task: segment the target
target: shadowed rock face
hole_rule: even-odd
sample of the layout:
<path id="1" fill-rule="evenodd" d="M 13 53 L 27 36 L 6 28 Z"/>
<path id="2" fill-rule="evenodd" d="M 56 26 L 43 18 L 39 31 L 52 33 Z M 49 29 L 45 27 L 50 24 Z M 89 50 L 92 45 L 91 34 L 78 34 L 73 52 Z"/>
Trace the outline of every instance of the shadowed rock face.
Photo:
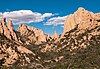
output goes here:
<path id="1" fill-rule="evenodd" d="M 0 22 L 0 33 L 3 34 L 3 29 L 2 22 Z"/>

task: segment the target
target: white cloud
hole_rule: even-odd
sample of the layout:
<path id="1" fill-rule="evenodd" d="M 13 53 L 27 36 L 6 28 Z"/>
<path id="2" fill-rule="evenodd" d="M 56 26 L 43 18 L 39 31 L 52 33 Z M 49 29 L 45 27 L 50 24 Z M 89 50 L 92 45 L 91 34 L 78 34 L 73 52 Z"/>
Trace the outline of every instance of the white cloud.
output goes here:
<path id="1" fill-rule="evenodd" d="M 63 28 L 64 28 L 64 26 L 60 26 Z"/>
<path id="2" fill-rule="evenodd" d="M 51 25 L 55 26 L 64 24 L 64 22 L 67 16 L 62 16 L 64 17 L 57 16 L 59 17 L 54 17 L 48 20 L 44 25 Z"/>
<path id="3" fill-rule="evenodd" d="M 0 11 L 0 19 L 2 17 L 11 18 L 14 24 L 15 24 L 19 23 L 17 24 L 22 23 L 27 23 L 36 22 L 40 22 L 46 19 L 47 18 L 54 16 L 56 14 L 50 13 L 46 13 L 42 14 L 37 12 L 33 12 L 30 10 L 20 10 L 18 11 L 7 12 L 1 13 Z"/>

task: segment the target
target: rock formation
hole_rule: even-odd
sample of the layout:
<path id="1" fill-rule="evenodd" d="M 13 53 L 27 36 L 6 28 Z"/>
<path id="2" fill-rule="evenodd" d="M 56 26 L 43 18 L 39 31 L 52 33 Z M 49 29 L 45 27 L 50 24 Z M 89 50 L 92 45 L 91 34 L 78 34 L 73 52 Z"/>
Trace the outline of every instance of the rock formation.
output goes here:
<path id="1" fill-rule="evenodd" d="M 83 30 L 92 28 L 93 25 L 98 23 L 97 22 L 96 20 L 100 19 L 99 15 L 100 16 L 99 14 L 95 14 L 86 10 L 85 9 L 80 7 L 81 8 L 77 8 L 79 9 L 73 14 L 70 14 L 66 19 L 65 23 L 64 24 L 64 31 L 62 35 L 63 36 L 65 32 L 67 32 L 71 30 L 76 27 L 77 24 L 78 26 L 78 27 L 80 30 L 85 29 Z"/>
<path id="2" fill-rule="evenodd" d="M 27 37 L 32 43 L 36 42 L 37 43 L 45 42 L 47 37 L 43 32 L 43 31 L 37 29 L 30 26 L 27 26 L 23 24 L 22 24 L 18 27 L 17 31 L 23 36 L 27 36 Z"/>
<path id="3" fill-rule="evenodd" d="M 12 24 L 12 22 L 9 18 L 8 21 L 8 26 L 6 26 L 6 18 L 2 18 L 2 21 L 0 23 L 0 33 L 5 35 L 5 36 L 11 40 L 12 40 L 12 39 L 17 41 L 18 40 L 17 37 L 16 32 L 15 34 L 14 28 Z"/>
<path id="4" fill-rule="evenodd" d="M 53 38 L 55 39 L 59 38 L 59 36 L 55 30 L 54 33 Z"/>
<path id="5" fill-rule="evenodd" d="M 96 21 L 97 20 L 99 23 L 100 21 L 100 13 L 96 13 L 94 17 Z"/>
<path id="6" fill-rule="evenodd" d="M 0 33 L 3 34 L 3 29 L 2 22 L 0 22 Z"/>
<path id="7" fill-rule="evenodd" d="M 8 28 L 11 33 L 12 38 L 17 41 L 18 39 L 16 33 L 15 34 L 14 29 L 11 19 L 8 19 Z"/>
<path id="8" fill-rule="evenodd" d="M 1 34 L 0 35 L 0 65 L 1 63 L 0 68 L 2 64 L 3 65 L 8 67 L 12 65 L 14 63 L 20 58 L 25 57 L 27 55 L 31 54 L 31 56 L 35 56 L 35 53 L 34 53 L 30 50 L 26 48 L 23 46 L 22 47 L 20 43 L 18 44 L 19 43 L 15 41 L 17 40 L 9 40 L 9 38 L 6 38 L 8 37 Z M 23 55 L 24 53 L 24 57 Z"/>
<path id="9" fill-rule="evenodd" d="M 27 26 L 23 24 L 20 24 L 17 30 L 18 31 L 19 31 L 22 36 L 25 35 L 27 35 L 29 32 Z"/>
<path id="10" fill-rule="evenodd" d="M 3 33 L 7 38 L 12 39 L 12 35 L 11 37 L 10 32 L 6 25 L 6 18 L 2 18 L 2 22 L 0 23 L 2 23 Z"/>
<path id="11" fill-rule="evenodd" d="M 30 26 L 28 26 L 28 29 L 32 31 L 33 33 L 34 31 L 35 36 L 38 38 L 38 42 L 43 42 L 41 41 L 45 42 L 47 37 L 46 38 L 46 34 L 43 34 L 45 33 L 41 30 L 34 28 Z"/>

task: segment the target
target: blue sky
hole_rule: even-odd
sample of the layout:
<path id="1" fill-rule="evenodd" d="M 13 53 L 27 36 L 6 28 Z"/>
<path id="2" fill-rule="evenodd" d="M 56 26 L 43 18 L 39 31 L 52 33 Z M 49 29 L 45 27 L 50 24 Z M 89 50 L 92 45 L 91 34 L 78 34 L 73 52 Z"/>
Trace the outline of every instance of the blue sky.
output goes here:
<path id="1" fill-rule="evenodd" d="M 20 23 L 25 23 L 26 25 L 35 27 L 39 29 L 42 29 L 45 33 L 49 34 L 53 34 L 53 33 L 56 29 L 57 33 L 61 34 L 63 31 L 63 23 L 65 19 L 67 16 L 68 15 L 75 12 L 79 7 L 82 7 L 86 9 L 95 13 L 98 12 L 100 12 L 100 0 L 90 0 L 92 1 L 88 0 L 4 0 L 0 1 L 0 15 L 3 16 L 10 18 L 12 18 L 15 29 L 17 28 Z"/>

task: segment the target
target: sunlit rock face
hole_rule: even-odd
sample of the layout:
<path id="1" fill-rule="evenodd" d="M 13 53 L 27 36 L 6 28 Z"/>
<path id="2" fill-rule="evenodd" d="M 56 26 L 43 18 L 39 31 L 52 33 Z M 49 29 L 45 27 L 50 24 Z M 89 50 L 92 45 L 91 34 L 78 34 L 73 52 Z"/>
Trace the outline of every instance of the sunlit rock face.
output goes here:
<path id="1" fill-rule="evenodd" d="M 96 22 L 98 21 L 99 23 L 100 15 L 99 13 L 95 14 L 84 9 L 84 8 L 81 7 L 79 8 L 78 9 L 74 14 L 70 14 L 66 19 L 64 25 L 64 31 L 62 35 L 63 36 L 65 32 L 67 32 L 71 30 L 77 26 L 75 25 L 78 25 L 78 29 L 82 30 L 85 29 L 83 30 L 88 29 L 93 28 L 91 27 L 95 24 L 99 24 Z"/>
<path id="2" fill-rule="evenodd" d="M 45 35 L 43 31 L 30 26 L 26 26 L 25 24 L 20 24 L 17 30 L 20 34 L 20 35 L 25 36 L 30 40 L 28 41 L 35 43 L 33 42 L 37 43 L 46 42 L 47 35 Z"/>

